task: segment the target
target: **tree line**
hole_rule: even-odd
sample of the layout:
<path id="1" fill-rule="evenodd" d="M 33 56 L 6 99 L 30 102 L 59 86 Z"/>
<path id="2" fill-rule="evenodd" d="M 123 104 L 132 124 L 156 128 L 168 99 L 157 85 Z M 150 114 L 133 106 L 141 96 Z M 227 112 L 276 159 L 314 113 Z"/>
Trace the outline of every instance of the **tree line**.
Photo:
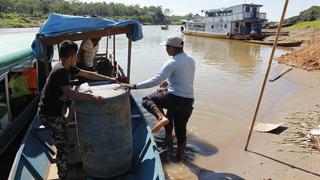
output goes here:
<path id="1" fill-rule="evenodd" d="M 172 12 L 169 8 L 164 9 L 162 6 L 157 6 L 141 7 L 138 5 L 126 5 L 121 3 L 117 3 L 109 2 L 111 3 L 101 2 L 92 3 L 82 2 L 75 0 L 68 1 L 66 0 L 0 0 L 0 13 L 13 13 L 22 14 L 26 16 L 37 18 L 46 16 L 51 13 L 57 13 L 73 15 L 88 16 L 100 16 L 100 17 L 117 19 L 128 18 L 138 20 L 145 24 L 168 24 L 173 22 L 171 21 L 178 21 L 183 18 L 179 16 L 170 16 Z"/>
<path id="2" fill-rule="evenodd" d="M 289 18 L 284 21 L 287 23 L 294 24 L 300 22 L 311 21 L 320 20 L 320 6 L 313 6 L 311 7 L 301 12 L 300 12 L 298 16 L 294 16 Z"/>

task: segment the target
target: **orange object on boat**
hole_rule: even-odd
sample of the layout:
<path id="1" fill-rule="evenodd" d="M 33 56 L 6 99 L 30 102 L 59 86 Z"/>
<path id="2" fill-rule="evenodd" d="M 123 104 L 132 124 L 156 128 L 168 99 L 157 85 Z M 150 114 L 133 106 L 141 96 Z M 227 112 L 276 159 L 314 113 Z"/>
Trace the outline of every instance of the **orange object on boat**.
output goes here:
<path id="1" fill-rule="evenodd" d="M 31 95 L 35 95 L 36 94 L 37 86 L 37 72 L 35 68 L 29 68 L 25 70 L 22 73 L 22 75 L 26 77 L 28 84 L 30 92 Z"/>

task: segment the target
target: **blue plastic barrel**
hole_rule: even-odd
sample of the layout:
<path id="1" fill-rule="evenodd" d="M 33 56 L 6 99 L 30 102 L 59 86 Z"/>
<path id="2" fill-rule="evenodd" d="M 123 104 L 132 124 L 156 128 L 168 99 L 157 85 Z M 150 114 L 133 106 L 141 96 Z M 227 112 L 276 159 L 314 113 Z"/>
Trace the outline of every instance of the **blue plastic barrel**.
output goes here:
<path id="1" fill-rule="evenodd" d="M 90 176 L 100 178 L 108 178 L 117 176 L 129 170 L 132 164 L 132 139 L 131 116 L 130 104 L 128 91 L 122 90 L 114 90 L 115 84 L 111 85 L 104 85 L 90 86 L 89 89 L 93 94 L 103 96 L 103 102 L 75 101 L 77 126 L 77 132 L 80 148 L 80 152 L 84 170 Z"/>

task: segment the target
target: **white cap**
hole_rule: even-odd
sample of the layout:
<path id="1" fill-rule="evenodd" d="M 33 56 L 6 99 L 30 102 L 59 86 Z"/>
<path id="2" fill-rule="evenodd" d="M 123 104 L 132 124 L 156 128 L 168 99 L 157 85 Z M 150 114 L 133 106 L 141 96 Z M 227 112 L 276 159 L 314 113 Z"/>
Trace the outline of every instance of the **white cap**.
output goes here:
<path id="1" fill-rule="evenodd" d="M 170 37 L 172 38 L 169 38 L 164 42 L 160 44 L 162 45 L 177 47 L 182 47 L 184 46 L 184 42 L 183 39 L 182 39 L 179 37 Z"/>

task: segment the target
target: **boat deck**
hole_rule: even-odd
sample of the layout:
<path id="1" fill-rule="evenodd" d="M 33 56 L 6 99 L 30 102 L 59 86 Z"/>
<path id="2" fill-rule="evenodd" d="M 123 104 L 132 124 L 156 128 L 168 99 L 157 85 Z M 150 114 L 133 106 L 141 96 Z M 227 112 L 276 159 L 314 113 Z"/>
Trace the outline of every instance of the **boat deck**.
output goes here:
<path id="1" fill-rule="evenodd" d="M 56 153 L 56 149 L 48 133 L 44 127 L 40 125 L 38 118 L 36 117 L 29 129 L 27 135 L 16 156 L 9 178 L 14 179 L 40 179 L 58 179 L 55 155 Z M 124 179 L 137 179 L 141 180 L 164 179 L 164 176 L 160 159 L 159 154 L 149 127 L 147 125 L 144 117 L 133 97 L 130 95 L 131 109 L 132 132 L 133 140 L 133 153 L 131 169 L 124 174 L 116 177 L 108 178 L 113 180 Z M 72 120 L 68 124 L 68 136 L 69 140 L 68 144 L 69 148 L 69 173 L 68 175 L 69 179 L 95 179 L 91 177 L 88 177 L 82 167 L 81 160 L 76 138 L 76 124 Z"/>

